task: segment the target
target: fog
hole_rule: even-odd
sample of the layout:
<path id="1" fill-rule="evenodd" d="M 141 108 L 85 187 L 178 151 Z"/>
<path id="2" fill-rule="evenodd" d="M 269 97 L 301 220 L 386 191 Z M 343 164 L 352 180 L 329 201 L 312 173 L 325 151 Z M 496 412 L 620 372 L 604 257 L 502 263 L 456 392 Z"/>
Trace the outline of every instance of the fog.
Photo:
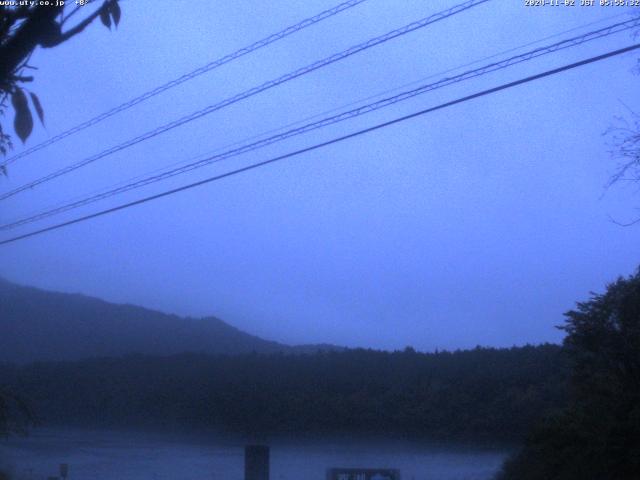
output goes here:
<path id="1" fill-rule="evenodd" d="M 640 15 L 635 1 L 585 0 L 353 0 L 327 15 L 335 0 L 213 2 L 208 0 L 44 2 L 0 3 L 0 438 L 0 480 L 238 480 L 400 480 L 451 480 L 536 480 L 553 477 L 559 480 L 636 480 L 640 447 L 640 309 L 640 114 Z M 265 446 L 269 447 L 271 475 L 265 474 Z"/>
<path id="2" fill-rule="evenodd" d="M 0 451 L 11 456 L 14 471 L 19 479 L 27 480 L 57 474 L 59 463 L 68 463 L 70 479 L 85 480 L 99 478 L 105 480 L 172 480 L 176 478 L 187 480 L 234 478 L 244 478 L 244 444 L 240 438 L 212 435 L 185 435 L 113 431 L 63 430 L 36 431 L 30 439 L 13 441 L 0 447 Z M 447 446 L 388 440 L 355 439 L 342 437 L 292 441 L 278 440 L 271 442 L 271 479 L 291 480 L 302 478 L 310 480 L 325 480 L 327 469 L 335 467 L 372 467 L 401 469 L 404 480 L 489 480 L 498 468 L 507 451 L 502 448 L 482 448 L 466 446 Z"/>
<path id="3" fill-rule="evenodd" d="M 604 188 L 616 166 L 603 132 L 637 106 L 634 52 L 445 110 L 283 162 L 107 216 L 0 248 L 1 275 L 12 281 L 65 292 L 79 292 L 119 303 L 130 303 L 182 315 L 214 315 L 247 332 L 285 343 L 323 343 L 391 349 L 412 345 L 420 350 L 560 341 L 561 335 L 554 327 L 576 300 L 634 269 L 640 259 L 638 230 L 615 225 L 635 218 L 633 187 Z M 5 201 L 0 212 L 3 223 L 150 171 L 191 158 L 257 134 L 404 85 L 477 60 L 566 31 L 573 31 L 528 47 L 533 48 L 629 18 L 627 8 L 527 8 L 519 1 L 488 3 L 346 59 L 114 155 Z M 96 25 L 56 49 L 36 49 L 31 62 L 39 68 L 32 86 L 46 109 L 46 127 L 36 127 L 26 146 L 16 145 L 16 152 L 204 64 L 333 5 L 328 1 L 219 3 L 199 1 L 181 4 L 149 1 L 127 2 L 117 31 Z M 246 57 L 197 78 L 13 164 L 0 189 L 11 189 L 219 100 L 452 5 L 450 1 L 368 1 Z M 628 31 L 418 97 L 397 106 L 279 144 L 42 222 L 39 227 L 194 181 L 487 88 L 633 43 Z"/>

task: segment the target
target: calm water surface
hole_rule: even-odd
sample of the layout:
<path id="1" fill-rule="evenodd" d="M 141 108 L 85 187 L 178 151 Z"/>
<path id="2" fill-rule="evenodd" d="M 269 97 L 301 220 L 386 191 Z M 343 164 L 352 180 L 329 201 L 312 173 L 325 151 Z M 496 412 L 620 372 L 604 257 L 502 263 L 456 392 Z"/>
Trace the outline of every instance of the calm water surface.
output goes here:
<path id="1" fill-rule="evenodd" d="M 220 437 L 198 436 L 174 436 L 163 434 L 69 430 L 37 430 L 28 437 L 0 442 L 0 462 L 11 467 L 17 480 L 40 480 L 57 474 L 59 463 L 69 463 L 69 480 L 243 480 L 243 443 L 237 440 Z M 330 467 L 385 467 L 400 469 L 403 480 L 490 480 L 507 455 L 507 451 L 468 447 L 440 447 L 425 444 L 378 440 L 369 442 L 323 439 L 324 440 L 281 441 L 271 442 L 271 480 L 324 480 L 326 469 Z"/>

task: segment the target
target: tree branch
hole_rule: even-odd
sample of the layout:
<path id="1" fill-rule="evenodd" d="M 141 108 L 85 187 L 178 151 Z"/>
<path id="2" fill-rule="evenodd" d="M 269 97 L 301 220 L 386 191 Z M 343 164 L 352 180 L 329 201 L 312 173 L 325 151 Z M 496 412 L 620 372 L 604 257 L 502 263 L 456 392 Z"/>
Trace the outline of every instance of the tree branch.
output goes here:
<path id="1" fill-rule="evenodd" d="M 108 2 L 109 1 L 105 0 L 101 7 L 96 10 L 90 15 L 77 25 L 71 29 L 66 32 L 62 33 L 56 38 L 51 39 L 51 42 L 46 45 L 42 45 L 43 47 L 48 48 L 56 46 L 68 40 L 74 36 L 80 33 L 98 17 L 108 6 Z"/>
<path id="2" fill-rule="evenodd" d="M 74 15 L 82 8 L 82 6 L 78 6 L 66 16 L 62 18 L 61 22 L 61 26 L 62 26 Z"/>
<path id="3" fill-rule="evenodd" d="M 63 7 L 54 7 L 50 6 L 42 7 L 39 6 L 30 11 L 29 15 L 21 24 L 16 31 L 5 44 L 0 47 L 0 79 L 6 79 L 15 72 L 24 59 L 34 50 L 37 45 L 42 43 L 48 37 L 55 35 L 57 26 L 55 18 Z"/>

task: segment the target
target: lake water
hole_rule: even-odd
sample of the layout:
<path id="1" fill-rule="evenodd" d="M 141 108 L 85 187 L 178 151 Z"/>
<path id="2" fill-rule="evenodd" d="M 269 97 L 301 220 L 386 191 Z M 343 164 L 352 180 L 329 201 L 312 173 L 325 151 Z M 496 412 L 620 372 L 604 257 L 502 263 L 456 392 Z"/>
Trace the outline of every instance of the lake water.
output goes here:
<path id="1" fill-rule="evenodd" d="M 198 435 L 173 436 L 168 434 L 101 431 L 62 430 L 36 430 L 28 437 L 0 441 L 0 463 L 10 466 L 17 480 L 40 480 L 58 474 L 58 464 L 69 463 L 69 480 L 243 480 L 244 457 L 242 441 L 226 438 Z M 401 470 L 402 480 L 487 480 L 492 478 L 507 454 L 504 450 L 478 449 L 467 447 L 443 447 L 417 443 L 394 441 L 350 441 L 343 439 L 329 440 L 271 441 L 271 480 L 325 480 L 326 469 L 332 467 L 352 467 L 395 468 Z"/>

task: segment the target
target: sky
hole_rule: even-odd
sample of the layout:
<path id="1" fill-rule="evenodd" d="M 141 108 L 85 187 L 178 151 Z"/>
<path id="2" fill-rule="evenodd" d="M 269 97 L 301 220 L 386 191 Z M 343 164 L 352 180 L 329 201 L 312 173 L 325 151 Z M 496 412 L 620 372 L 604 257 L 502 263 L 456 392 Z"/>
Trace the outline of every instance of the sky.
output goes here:
<path id="1" fill-rule="evenodd" d="M 0 276 L 19 283 L 60 291 L 82 293 L 118 303 L 129 303 L 187 316 L 216 316 L 247 332 L 290 344 L 326 342 L 350 346 L 397 349 L 410 345 L 423 351 L 561 341 L 562 314 L 619 276 L 633 273 L 640 263 L 640 226 L 624 228 L 613 222 L 634 220 L 640 200 L 636 185 L 605 187 L 616 166 L 607 129 L 640 108 L 639 77 L 632 72 L 638 57 L 634 52 L 452 107 L 293 158 L 113 214 L 0 247 Z M 472 67 L 443 72 L 569 30 L 575 30 L 495 58 L 511 55 L 627 19 L 631 10 L 619 7 L 527 7 L 521 0 L 495 0 L 348 58 L 178 128 L 2 202 L 0 222 L 5 223 L 178 162 L 185 162 L 263 133 L 410 84 L 428 83 Z M 45 127 L 37 126 L 25 146 L 16 145 L 16 153 L 153 88 L 334 5 L 338 0 L 213 2 L 202 0 L 186 2 L 141 0 L 122 3 L 122 22 L 111 32 L 98 23 L 59 48 L 36 51 L 30 63 L 38 68 L 32 85 L 45 109 Z M 368 0 L 362 4 L 195 79 L 10 165 L 9 178 L 0 180 L 0 192 L 11 189 L 230 96 L 455 4 L 455 0 Z M 253 152 L 2 235 L 21 233 L 185 184 L 301 148 L 516 79 L 632 44 L 634 36 L 625 32 L 430 93 L 386 109 Z"/>

